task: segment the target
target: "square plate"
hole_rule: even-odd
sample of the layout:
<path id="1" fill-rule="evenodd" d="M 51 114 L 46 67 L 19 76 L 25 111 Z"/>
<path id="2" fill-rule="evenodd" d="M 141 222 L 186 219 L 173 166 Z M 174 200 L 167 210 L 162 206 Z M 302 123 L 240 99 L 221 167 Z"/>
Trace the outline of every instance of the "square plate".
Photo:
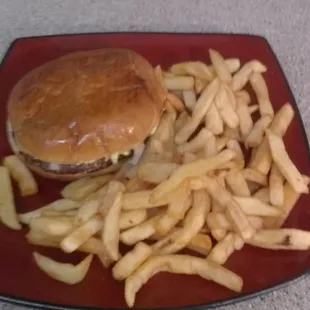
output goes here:
<path id="1" fill-rule="evenodd" d="M 294 99 L 286 79 L 274 53 L 266 40 L 261 37 L 246 35 L 208 34 L 180 34 L 120 33 L 118 34 L 98 34 L 66 35 L 24 38 L 16 40 L 11 46 L 1 66 L 0 77 L 1 90 L 0 95 L 0 157 L 10 154 L 5 132 L 6 102 L 13 85 L 28 71 L 50 60 L 74 51 L 108 47 L 129 48 L 143 55 L 154 65 L 161 64 L 164 68 L 179 61 L 192 60 L 209 61 L 207 54 L 208 48 L 218 49 L 225 57 L 238 57 L 243 62 L 257 58 L 269 67 L 265 77 L 269 87 L 271 100 L 276 110 L 287 101 L 295 107 L 296 115 L 285 137 L 285 141 L 291 158 L 303 173 L 310 174 L 308 157 L 309 151 L 305 131 Z M 237 294 L 215 284 L 194 276 L 173 275 L 166 273 L 160 273 L 150 280 L 137 295 L 136 308 L 161 308 L 180 307 L 180 309 L 204 309 L 230 303 L 260 294 L 307 273 L 310 265 L 310 251 L 302 252 L 277 252 L 246 246 L 242 250 L 234 253 L 225 266 L 240 275 L 244 280 L 244 289 L 242 294 Z M 113 280 L 110 270 L 105 270 L 95 259 L 85 280 L 80 284 L 73 286 L 64 285 L 49 278 L 37 268 L 32 258 L 34 247 L 27 244 L 24 237 L 25 230 L 14 232 L 0 225 L 0 299 L 25 306 L 55 309 L 68 308 L 120 308 L 125 307 L 123 292 L 124 284 Z M 38 207 L 59 197 L 60 183 L 38 178 L 40 189 L 39 195 L 23 199 L 16 197 L 18 212 L 24 212 Z M 284 226 L 310 230 L 310 196 L 303 195 Z M 54 258 L 65 261 L 76 262 L 81 258 L 80 253 L 68 256 L 56 249 L 38 249 L 42 254 L 51 254 Z"/>

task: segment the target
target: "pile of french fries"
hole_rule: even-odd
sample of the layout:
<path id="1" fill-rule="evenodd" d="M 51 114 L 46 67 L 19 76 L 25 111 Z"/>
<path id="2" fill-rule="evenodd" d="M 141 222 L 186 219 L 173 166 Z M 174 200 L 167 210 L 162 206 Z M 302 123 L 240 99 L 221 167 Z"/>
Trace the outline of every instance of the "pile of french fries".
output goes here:
<path id="1" fill-rule="evenodd" d="M 34 259 L 40 269 L 56 280 L 71 284 L 79 283 L 83 280 L 95 255 L 106 268 L 111 267 L 113 276 L 116 280 L 125 281 L 125 298 L 129 307 L 134 306 L 136 293 L 151 277 L 160 272 L 184 274 L 195 274 L 237 292 L 242 291 L 243 279 L 223 266 L 235 250 L 241 250 L 245 244 L 275 250 L 310 250 L 310 232 L 281 227 L 301 195 L 308 193 L 309 177 L 301 174 L 291 160 L 284 145 L 283 138 L 294 116 L 294 111 L 289 103 L 285 103 L 278 111 L 274 111 L 263 74 L 267 69 L 259 60 L 253 60 L 241 66 L 239 59 L 224 59 L 220 53 L 209 49 L 211 65 L 196 61 L 177 63 L 164 72 L 159 66 L 155 68 L 156 75 L 167 91 L 166 109 L 156 131 L 148 141 L 144 152 L 136 166 L 126 165 L 118 173 L 81 179 L 65 186 L 61 193 L 62 198 L 38 209 L 24 214 L 16 214 L 9 174 L 18 184 L 22 195 L 37 194 L 37 185 L 27 168 L 14 156 L 6 157 L 0 171 L 0 219 L 12 229 L 20 229 L 22 224 L 28 225 L 27 241 L 34 245 L 59 248 L 66 253 L 78 251 L 88 253 L 87 257 L 76 266 L 55 261 L 34 252 Z M 249 83 L 257 97 L 254 103 L 245 88 Z M 127 252 L 122 251 L 121 243 L 131 247 Z M 250 154 L 249 162 L 245 157 L 246 152 Z"/>

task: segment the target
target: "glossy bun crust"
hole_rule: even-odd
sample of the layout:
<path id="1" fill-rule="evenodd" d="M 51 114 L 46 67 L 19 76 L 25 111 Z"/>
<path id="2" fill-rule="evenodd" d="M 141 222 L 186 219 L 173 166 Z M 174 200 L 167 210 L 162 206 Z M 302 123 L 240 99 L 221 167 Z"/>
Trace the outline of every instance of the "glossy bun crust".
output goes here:
<path id="1" fill-rule="evenodd" d="M 70 54 L 47 63 L 30 72 L 20 80 L 11 93 L 8 103 L 8 116 L 17 146 L 21 152 L 28 154 L 41 161 L 63 164 L 75 164 L 94 161 L 103 158 L 109 158 L 111 154 L 129 150 L 144 141 L 159 121 L 165 98 L 165 92 L 156 79 L 152 66 L 142 57 L 133 51 L 120 49 L 101 49 Z"/>

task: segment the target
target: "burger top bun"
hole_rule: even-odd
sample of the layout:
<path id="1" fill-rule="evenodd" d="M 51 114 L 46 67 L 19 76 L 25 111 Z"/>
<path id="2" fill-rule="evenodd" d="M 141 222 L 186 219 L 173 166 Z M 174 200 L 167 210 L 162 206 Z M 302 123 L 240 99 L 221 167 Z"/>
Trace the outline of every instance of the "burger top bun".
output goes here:
<path id="1" fill-rule="evenodd" d="M 72 53 L 47 63 L 35 69 L 22 78 L 13 89 L 8 102 L 8 119 L 19 151 L 28 154 L 41 161 L 63 164 L 75 164 L 94 161 L 103 158 L 109 157 L 114 153 L 127 151 L 144 141 L 158 123 L 166 96 L 164 90 L 156 79 L 153 68 L 143 57 L 132 51 L 120 49 L 102 49 Z"/>

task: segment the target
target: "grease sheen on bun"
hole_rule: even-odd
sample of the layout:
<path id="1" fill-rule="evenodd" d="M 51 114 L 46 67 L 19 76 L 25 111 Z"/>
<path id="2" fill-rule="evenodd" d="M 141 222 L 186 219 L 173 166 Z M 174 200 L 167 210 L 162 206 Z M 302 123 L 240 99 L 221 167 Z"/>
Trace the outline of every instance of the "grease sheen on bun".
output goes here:
<path id="1" fill-rule="evenodd" d="M 8 117 L 15 143 L 21 154 L 26 154 L 40 161 L 62 165 L 77 165 L 111 157 L 112 154 L 125 152 L 131 150 L 144 141 L 158 123 L 161 115 L 166 94 L 155 76 L 153 68 L 143 57 L 132 51 L 123 49 L 102 49 L 72 53 L 49 62 L 33 70 L 23 77 L 13 89 L 8 102 Z"/>

